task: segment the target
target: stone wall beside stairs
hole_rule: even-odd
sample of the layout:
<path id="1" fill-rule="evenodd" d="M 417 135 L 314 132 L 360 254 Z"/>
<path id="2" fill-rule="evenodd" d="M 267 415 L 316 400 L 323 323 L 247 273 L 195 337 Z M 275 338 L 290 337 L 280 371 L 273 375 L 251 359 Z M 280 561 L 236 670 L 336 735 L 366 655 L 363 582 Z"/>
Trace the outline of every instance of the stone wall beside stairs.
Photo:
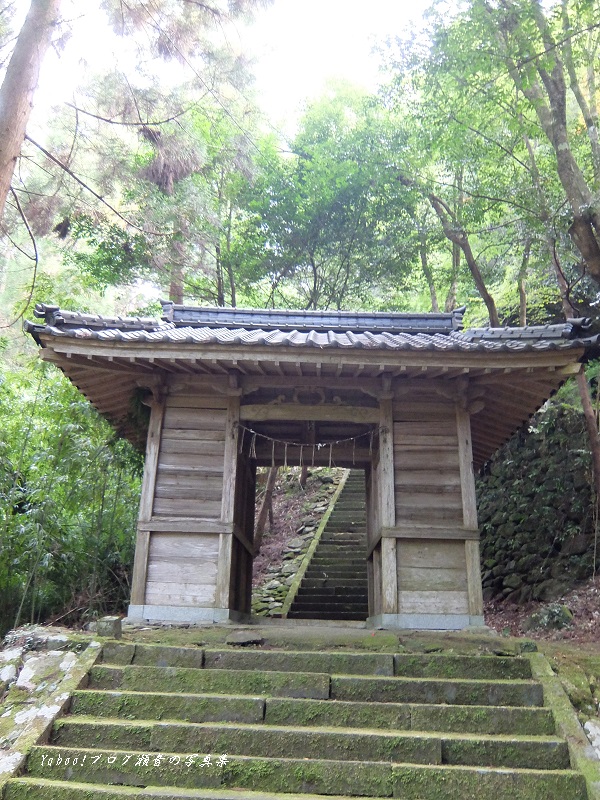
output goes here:
<path id="1" fill-rule="evenodd" d="M 551 601 L 563 595 L 580 581 L 592 575 L 594 564 L 594 519 L 591 495 L 591 464 L 583 417 L 577 407 L 554 403 L 534 418 L 528 427 L 513 436 L 488 464 L 477 482 L 479 524 L 481 533 L 482 575 L 485 601 L 500 599 L 519 604 L 532 600 Z"/>

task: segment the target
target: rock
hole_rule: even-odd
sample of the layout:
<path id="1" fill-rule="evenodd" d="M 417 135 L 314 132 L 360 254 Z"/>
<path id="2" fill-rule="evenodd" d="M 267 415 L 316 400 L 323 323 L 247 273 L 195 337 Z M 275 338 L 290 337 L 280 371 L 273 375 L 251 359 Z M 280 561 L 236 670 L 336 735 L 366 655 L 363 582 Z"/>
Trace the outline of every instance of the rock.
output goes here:
<path id="1" fill-rule="evenodd" d="M 523 585 L 523 580 L 521 576 L 517 574 L 513 573 L 505 577 L 503 582 L 503 586 L 514 590 L 519 588 Z"/>
<path id="2" fill-rule="evenodd" d="M 332 477 L 328 476 L 320 476 L 319 479 L 320 480 L 322 484 L 332 484 L 334 483 L 334 479 Z"/>
<path id="3" fill-rule="evenodd" d="M 291 586 L 294 581 L 297 575 L 293 574 L 289 576 L 288 576 L 284 582 L 287 587 Z"/>
<path id="4" fill-rule="evenodd" d="M 570 627 L 573 623 L 573 615 L 567 606 L 556 603 L 553 603 L 529 616 L 524 621 L 522 625 L 524 631 L 538 629 L 561 629 L 566 627 Z"/>
<path id="5" fill-rule="evenodd" d="M 273 580 L 272 580 L 264 586 L 264 589 L 268 591 L 276 589 L 282 585 L 280 580 L 275 579 Z"/>
<path id="6" fill-rule="evenodd" d="M 121 618 L 116 616 L 106 616 L 97 620 L 96 629 L 97 635 L 105 637 L 119 639 L 122 635 Z"/>
<path id="7" fill-rule="evenodd" d="M 538 650 L 537 644 L 533 641 L 530 640 L 520 641 L 519 648 L 521 653 L 533 652 L 537 652 Z"/>
<path id="8" fill-rule="evenodd" d="M 283 564 L 281 568 L 281 576 L 288 576 L 296 573 L 299 565 L 292 563 L 288 562 Z"/>
<path id="9" fill-rule="evenodd" d="M 234 646 L 243 646 L 261 645 L 264 643 L 264 639 L 259 634 L 240 630 L 241 631 L 236 631 L 225 639 L 226 644 Z"/>
<path id="10" fill-rule="evenodd" d="M 288 541 L 287 545 L 289 549 L 299 549 L 303 547 L 305 543 L 303 539 L 298 537 L 299 538 L 294 538 Z"/>
<path id="11" fill-rule="evenodd" d="M 542 582 L 534 587 L 532 597 L 536 600 L 540 600 L 544 602 L 555 600 L 567 592 L 570 587 L 568 583 L 552 578 Z"/>
<path id="12" fill-rule="evenodd" d="M 592 542 L 592 538 L 582 533 L 580 533 L 567 540 L 563 546 L 562 550 L 562 554 L 567 555 L 581 555 L 587 552 Z"/>

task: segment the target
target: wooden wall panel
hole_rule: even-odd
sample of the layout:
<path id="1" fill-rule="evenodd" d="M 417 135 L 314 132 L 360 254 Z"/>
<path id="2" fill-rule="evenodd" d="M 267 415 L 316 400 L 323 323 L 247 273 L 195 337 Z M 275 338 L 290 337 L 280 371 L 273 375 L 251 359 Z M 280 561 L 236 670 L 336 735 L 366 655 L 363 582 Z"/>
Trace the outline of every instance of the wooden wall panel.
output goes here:
<path id="1" fill-rule="evenodd" d="M 153 533 L 150 539 L 148 562 L 148 573 L 145 604 L 187 606 L 202 606 L 209 607 L 214 605 L 219 537 L 211 534 L 187 534 Z"/>
<path id="2" fill-rule="evenodd" d="M 455 403 L 450 400 L 445 401 L 437 396 L 429 397 L 422 397 L 396 401 L 393 406 L 394 420 L 394 447 L 396 519 L 398 523 L 415 522 L 436 525 L 463 523 L 463 511 L 459 454 Z"/>
<path id="3" fill-rule="evenodd" d="M 160 448 L 154 503 L 154 515 L 159 516 L 176 516 L 220 519 L 223 490 L 223 476 L 225 445 L 225 430 L 227 414 L 227 398 L 220 396 L 211 397 L 195 395 L 174 394 L 168 396 Z"/>
<path id="4" fill-rule="evenodd" d="M 462 541 L 403 539 L 397 541 L 397 561 L 399 592 L 399 613 L 412 614 L 418 613 L 429 614 L 468 614 L 467 572 L 466 568 L 465 547 Z"/>

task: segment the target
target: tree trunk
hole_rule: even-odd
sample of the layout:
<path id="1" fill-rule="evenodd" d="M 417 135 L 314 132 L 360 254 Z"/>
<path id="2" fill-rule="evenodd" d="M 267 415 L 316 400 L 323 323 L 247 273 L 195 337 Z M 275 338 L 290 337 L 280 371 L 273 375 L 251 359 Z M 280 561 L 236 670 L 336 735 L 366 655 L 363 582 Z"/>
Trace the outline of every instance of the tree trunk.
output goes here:
<path id="1" fill-rule="evenodd" d="M 527 271 L 530 255 L 532 242 L 529 237 L 525 243 L 521 264 L 518 276 L 519 306 L 519 322 L 520 326 L 526 326 L 527 322 L 527 302 L 526 283 Z"/>
<path id="2" fill-rule="evenodd" d="M 270 467 L 268 475 L 265 491 L 259 511 L 255 527 L 254 540 L 254 544 L 255 556 L 260 552 L 263 537 L 266 524 L 267 516 L 272 520 L 272 498 L 278 472 L 278 466 Z"/>
<path id="3" fill-rule="evenodd" d="M 439 307 L 436 290 L 431 269 L 428 262 L 427 249 L 427 237 L 425 231 L 419 231 L 419 251 L 422 269 L 428 286 L 431 300 L 431 308 L 432 312 L 439 312 Z"/>
<path id="4" fill-rule="evenodd" d="M 463 253 L 477 289 L 487 308 L 491 327 L 500 327 L 500 322 L 494 300 L 488 291 L 471 248 L 467 234 L 457 222 L 456 218 L 446 203 L 434 194 L 429 194 L 428 198 L 441 223 L 445 236 L 452 242 L 459 246 Z"/>
<path id="5" fill-rule="evenodd" d="M 60 0 L 32 0 L 28 14 L 18 36 L 0 91 L 0 217 L 2 217 L 15 166 L 22 147 L 32 106 L 33 96 L 38 83 L 41 62 L 50 43 L 52 34 L 59 19 Z"/>

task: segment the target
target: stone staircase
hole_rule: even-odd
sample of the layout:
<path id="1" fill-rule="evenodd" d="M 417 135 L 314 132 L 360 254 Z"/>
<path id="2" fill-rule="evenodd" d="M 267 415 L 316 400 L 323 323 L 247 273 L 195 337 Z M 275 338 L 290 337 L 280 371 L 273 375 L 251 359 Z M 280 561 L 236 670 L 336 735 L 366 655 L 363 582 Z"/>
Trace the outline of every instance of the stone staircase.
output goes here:
<path id="1" fill-rule="evenodd" d="M 368 590 L 366 556 L 366 498 L 364 470 L 351 470 L 329 518 L 288 614 L 288 618 L 332 620 L 365 620 L 368 615 Z"/>
<path id="2" fill-rule="evenodd" d="M 395 654 L 347 651 L 326 652 L 172 647 L 112 642 L 105 644 L 102 663 L 91 669 L 86 687 L 75 692 L 69 713 L 54 724 L 48 744 L 35 746 L 28 757 L 25 775 L 7 781 L 3 800 L 108 800 L 112 798 L 234 800 L 340 800 L 390 797 L 418 800 L 582 800 L 588 797 L 583 776 L 571 768 L 567 743 L 556 735 L 552 710 L 543 706 L 542 685 L 533 679 L 529 659 L 521 657 L 411 653 Z"/>

